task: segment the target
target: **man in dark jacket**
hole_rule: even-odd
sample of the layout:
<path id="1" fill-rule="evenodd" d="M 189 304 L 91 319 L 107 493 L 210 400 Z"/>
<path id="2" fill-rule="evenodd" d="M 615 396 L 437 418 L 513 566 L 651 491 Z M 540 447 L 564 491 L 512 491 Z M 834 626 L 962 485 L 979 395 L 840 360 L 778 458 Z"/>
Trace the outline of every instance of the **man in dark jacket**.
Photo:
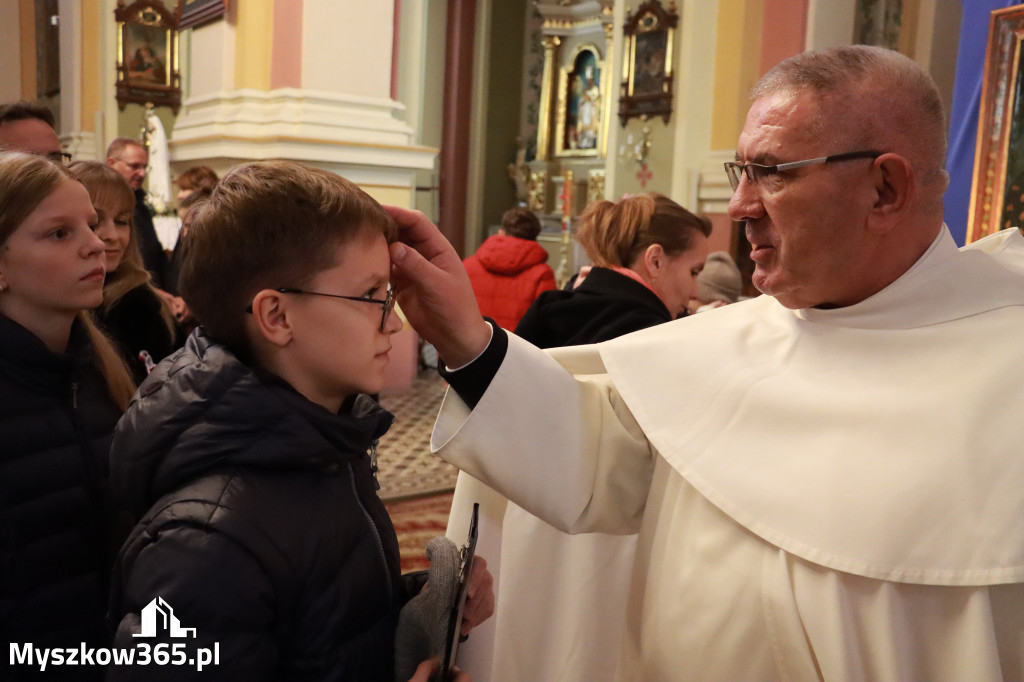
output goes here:
<path id="1" fill-rule="evenodd" d="M 55 130 L 55 120 L 51 111 L 43 106 L 24 101 L 0 105 L 0 151 L 16 151 L 43 156 L 56 163 L 61 164 L 71 156 L 62 151 L 60 142 Z"/>
<path id="2" fill-rule="evenodd" d="M 136 202 L 133 218 L 135 233 L 139 240 L 139 247 L 146 269 L 150 272 L 155 286 L 162 287 L 167 263 L 166 255 L 156 233 L 151 213 L 145 202 L 146 194 L 143 186 L 146 176 L 149 155 L 145 147 L 138 141 L 128 138 L 117 138 L 108 146 L 106 164 L 120 173 L 129 183 L 136 197 Z"/>

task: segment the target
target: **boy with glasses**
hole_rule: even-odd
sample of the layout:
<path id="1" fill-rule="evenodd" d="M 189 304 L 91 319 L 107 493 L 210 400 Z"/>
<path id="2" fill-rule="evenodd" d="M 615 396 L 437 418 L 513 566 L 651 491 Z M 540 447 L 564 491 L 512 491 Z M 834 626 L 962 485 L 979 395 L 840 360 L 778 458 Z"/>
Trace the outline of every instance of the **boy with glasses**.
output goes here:
<path id="1" fill-rule="evenodd" d="M 375 447 L 394 419 L 367 395 L 384 389 L 392 335 L 402 329 L 401 318 L 393 312 L 388 245 L 396 237 L 393 221 L 373 199 L 339 175 L 289 162 L 266 162 L 237 167 L 194 212 L 186 239 L 180 285 L 185 299 L 201 326 L 178 353 L 162 362 L 144 383 L 116 433 L 111 469 L 116 491 L 141 520 L 121 551 L 116 571 L 112 612 L 119 618 L 117 645 L 129 647 L 142 626 L 142 610 L 160 596 L 196 635 L 187 645 L 220 650 L 218 677 L 252 680 L 393 680 L 395 629 L 399 610 L 420 585 L 400 575 L 397 539 L 385 509 L 377 496 Z M 181 673 L 181 668 L 114 668 L 113 679 L 155 679 L 152 675 Z M 471 601 L 467 622 L 474 625 L 488 615 L 485 596 Z"/>

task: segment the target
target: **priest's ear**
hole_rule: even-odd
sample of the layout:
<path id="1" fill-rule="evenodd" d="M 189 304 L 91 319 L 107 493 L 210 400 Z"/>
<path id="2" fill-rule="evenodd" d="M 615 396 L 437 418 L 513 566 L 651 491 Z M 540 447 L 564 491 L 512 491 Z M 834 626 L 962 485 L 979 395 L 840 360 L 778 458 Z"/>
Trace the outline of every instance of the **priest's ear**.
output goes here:
<path id="1" fill-rule="evenodd" d="M 874 194 L 874 201 L 869 214 L 867 224 L 868 230 L 880 234 L 887 233 L 902 221 L 915 204 L 919 191 L 918 181 L 913 167 L 907 159 L 896 153 L 886 153 L 878 157 L 872 164 L 871 172 Z"/>

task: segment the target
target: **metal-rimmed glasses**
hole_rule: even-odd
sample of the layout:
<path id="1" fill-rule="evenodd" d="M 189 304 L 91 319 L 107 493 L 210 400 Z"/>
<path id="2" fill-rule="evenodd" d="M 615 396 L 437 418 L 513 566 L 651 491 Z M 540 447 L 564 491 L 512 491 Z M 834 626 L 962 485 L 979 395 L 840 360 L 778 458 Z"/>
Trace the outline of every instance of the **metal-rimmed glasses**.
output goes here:
<path id="1" fill-rule="evenodd" d="M 395 301 L 395 293 L 393 288 L 389 284 L 385 299 L 378 299 L 354 296 L 349 296 L 310 291 L 291 287 L 283 287 L 275 288 L 274 291 L 286 294 L 298 294 L 313 295 L 339 299 L 377 304 L 382 306 L 382 314 L 379 328 L 380 332 L 384 332 L 389 316 L 394 307 Z M 252 305 L 250 304 L 246 309 L 246 313 L 252 313 Z"/>
<path id="2" fill-rule="evenodd" d="M 755 186 L 763 180 L 781 171 L 786 171 L 798 168 L 840 161 L 863 158 L 877 159 L 884 152 L 872 151 L 857 151 L 799 161 L 770 165 L 736 162 L 725 162 L 724 167 L 729 179 L 733 192 L 737 189 L 741 179 L 741 175 L 745 173 L 749 182 Z"/>

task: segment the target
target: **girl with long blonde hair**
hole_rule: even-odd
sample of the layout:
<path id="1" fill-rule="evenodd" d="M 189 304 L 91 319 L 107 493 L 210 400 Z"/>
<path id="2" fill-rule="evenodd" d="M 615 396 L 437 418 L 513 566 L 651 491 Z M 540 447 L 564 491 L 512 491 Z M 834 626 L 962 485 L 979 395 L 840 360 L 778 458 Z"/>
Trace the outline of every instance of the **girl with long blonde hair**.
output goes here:
<path id="1" fill-rule="evenodd" d="M 37 155 L 0 153 L 0 444 L 0 554 L 3 578 L 0 582 L 0 633 L 7 642 L 29 642 L 40 648 L 108 645 L 105 614 L 110 566 L 124 533 L 118 530 L 107 489 L 110 435 L 135 387 L 116 350 L 91 321 L 88 310 L 102 304 L 104 273 L 103 242 L 95 235 L 96 215 L 86 190 L 61 167 Z M 83 679 L 99 678 L 101 670 L 83 673 Z"/>
<path id="2" fill-rule="evenodd" d="M 118 172 L 99 162 L 84 161 L 73 163 L 69 168 L 69 173 L 86 187 L 99 220 L 96 233 L 103 242 L 106 270 L 102 305 L 96 310 L 96 317 L 101 327 L 117 344 L 136 381 L 141 384 L 152 367 L 177 347 L 178 331 L 170 307 L 151 282 L 151 276 L 144 266 L 132 222 L 135 198 L 130 186 Z"/>

